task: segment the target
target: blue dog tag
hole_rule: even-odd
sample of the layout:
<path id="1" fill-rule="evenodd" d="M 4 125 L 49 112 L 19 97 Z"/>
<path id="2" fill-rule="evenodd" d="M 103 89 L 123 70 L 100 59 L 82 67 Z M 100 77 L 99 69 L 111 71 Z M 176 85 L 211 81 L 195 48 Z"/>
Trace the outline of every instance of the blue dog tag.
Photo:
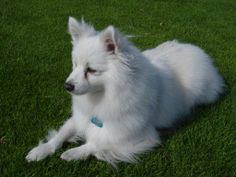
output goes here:
<path id="1" fill-rule="evenodd" d="M 96 117 L 95 116 L 91 118 L 91 122 L 98 127 L 102 128 L 103 126 L 103 122 Z"/>

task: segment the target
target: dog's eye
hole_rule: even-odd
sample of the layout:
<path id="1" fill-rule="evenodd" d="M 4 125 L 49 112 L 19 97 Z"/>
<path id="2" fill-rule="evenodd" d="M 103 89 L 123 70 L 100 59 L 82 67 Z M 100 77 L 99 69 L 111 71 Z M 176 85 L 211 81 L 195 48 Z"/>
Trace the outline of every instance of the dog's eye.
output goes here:
<path id="1" fill-rule="evenodd" d="M 87 68 L 87 72 L 92 73 L 98 72 L 96 70 L 89 67 Z"/>

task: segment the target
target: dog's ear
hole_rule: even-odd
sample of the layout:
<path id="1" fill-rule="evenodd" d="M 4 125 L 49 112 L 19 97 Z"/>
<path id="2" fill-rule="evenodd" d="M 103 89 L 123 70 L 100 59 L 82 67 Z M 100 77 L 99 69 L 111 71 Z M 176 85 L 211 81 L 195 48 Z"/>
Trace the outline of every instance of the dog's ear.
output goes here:
<path id="1" fill-rule="evenodd" d="M 78 22 L 75 18 L 71 17 L 69 17 L 68 26 L 69 32 L 72 38 L 73 42 L 79 40 L 81 37 L 86 36 L 90 36 L 96 33 L 95 29 L 90 25 L 84 22 L 83 17 L 81 21 L 82 22 Z"/>
<path id="2" fill-rule="evenodd" d="M 115 28 L 112 26 L 108 26 L 106 29 L 101 32 L 100 36 L 103 43 L 105 44 L 106 50 L 112 54 L 115 54 L 119 51 L 117 50 L 122 50 L 123 43 L 126 41 L 122 34 Z"/>

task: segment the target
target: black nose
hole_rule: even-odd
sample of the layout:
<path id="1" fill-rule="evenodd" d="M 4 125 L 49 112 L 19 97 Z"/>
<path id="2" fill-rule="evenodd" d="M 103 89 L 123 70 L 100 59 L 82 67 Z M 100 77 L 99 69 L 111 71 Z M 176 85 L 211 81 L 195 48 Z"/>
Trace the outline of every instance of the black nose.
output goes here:
<path id="1" fill-rule="evenodd" d="M 68 91 L 73 91 L 74 89 L 74 85 L 70 83 L 65 82 L 67 83 L 64 84 L 64 88 Z"/>

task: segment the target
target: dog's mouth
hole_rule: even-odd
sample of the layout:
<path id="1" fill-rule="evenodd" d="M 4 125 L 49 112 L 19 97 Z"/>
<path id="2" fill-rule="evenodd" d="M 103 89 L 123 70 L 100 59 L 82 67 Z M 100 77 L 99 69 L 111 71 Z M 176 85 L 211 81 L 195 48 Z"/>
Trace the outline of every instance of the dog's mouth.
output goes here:
<path id="1" fill-rule="evenodd" d="M 66 90 L 69 94 L 73 95 L 77 95 L 77 96 L 86 94 L 89 92 L 87 91 L 80 91 L 75 89 L 71 91 Z"/>
<path id="2" fill-rule="evenodd" d="M 80 96 L 78 95 L 83 95 L 89 93 L 95 94 L 101 92 L 103 92 L 105 90 L 104 86 L 100 85 L 101 86 L 92 87 L 89 83 L 82 86 L 79 86 L 74 83 L 69 82 L 65 82 L 64 87 L 65 90 L 70 94 Z"/>
<path id="3" fill-rule="evenodd" d="M 89 93 L 89 87 L 90 89 L 89 85 L 87 85 L 82 87 L 76 88 L 79 87 L 75 85 L 77 84 L 70 82 L 65 82 L 64 87 L 65 90 L 69 93 L 75 95 L 82 95 L 87 93 L 88 91 Z"/>

